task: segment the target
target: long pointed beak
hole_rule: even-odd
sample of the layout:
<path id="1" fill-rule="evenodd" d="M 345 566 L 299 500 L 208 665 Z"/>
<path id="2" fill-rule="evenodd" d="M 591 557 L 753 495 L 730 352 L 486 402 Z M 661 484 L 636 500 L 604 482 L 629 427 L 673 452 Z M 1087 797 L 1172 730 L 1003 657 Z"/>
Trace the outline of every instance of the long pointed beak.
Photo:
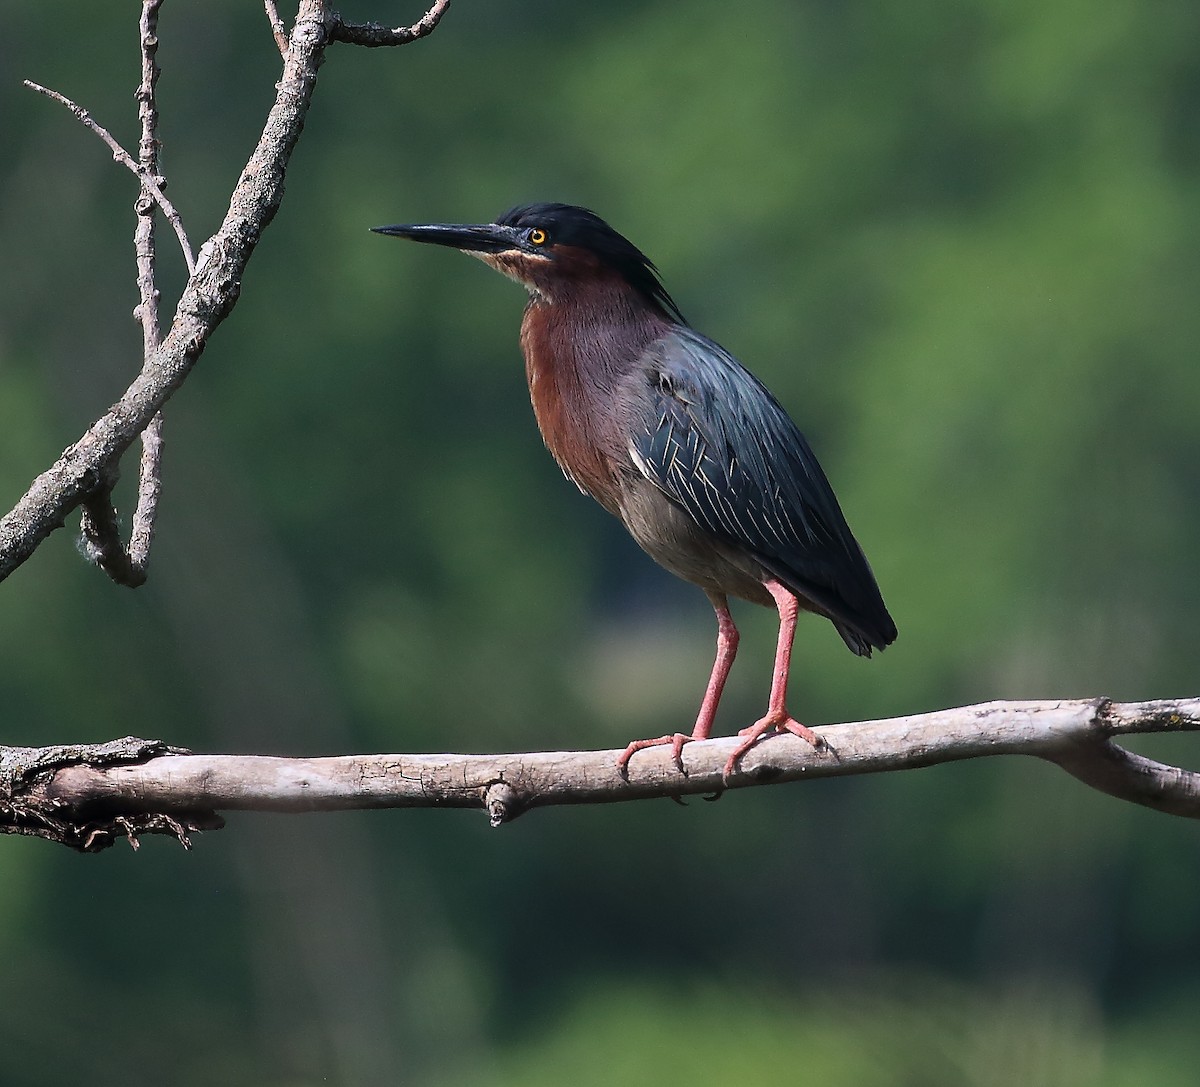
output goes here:
<path id="1" fill-rule="evenodd" d="M 493 224 L 470 225 L 432 224 L 388 225 L 370 229 L 377 233 L 405 238 L 419 242 L 444 246 L 467 252 L 494 253 L 525 248 L 519 231 L 512 227 Z"/>

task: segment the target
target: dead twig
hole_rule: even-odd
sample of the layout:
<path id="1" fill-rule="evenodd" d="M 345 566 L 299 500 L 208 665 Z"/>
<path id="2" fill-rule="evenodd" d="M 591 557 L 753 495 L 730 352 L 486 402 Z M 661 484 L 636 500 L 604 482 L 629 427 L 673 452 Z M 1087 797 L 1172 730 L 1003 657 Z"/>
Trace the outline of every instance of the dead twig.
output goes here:
<path id="1" fill-rule="evenodd" d="M 195 273 L 195 258 L 179 214 L 164 193 L 157 178 L 147 175 L 138 164 L 104 127 L 94 120 L 90 112 L 58 92 L 26 79 L 22 83 L 27 87 L 65 106 L 78 120 L 102 139 L 112 150 L 114 160 L 128 168 L 139 180 L 161 209 L 175 231 L 190 275 Z"/>
<path id="2" fill-rule="evenodd" d="M 139 463 L 138 499 L 128 549 L 122 544 L 117 515 L 111 497 L 117 474 L 114 466 L 105 485 L 84 500 L 81 517 L 81 537 L 85 555 L 119 584 L 136 588 L 146 581 L 150 549 L 153 541 L 160 495 L 163 415 L 157 412 L 141 435 L 142 453 Z M 160 189 L 166 185 L 160 174 L 156 87 L 160 70 L 156 62 L 158 11 L 163 0 L 143 0 L 139 31 L 141 59 L 141 80 L 137 93 L 141 131 L 139 146 L 138 177 L 157 179 Z M 143 370 L 161 342 L 158 306 L 160 295 L 156 285 L 156 260 L 155 203 L 146 184 L 135 204 L 136 220 L 134 243 L 140 301 L 134 312 L 143 329 Z"/>
<path id="3" fill-rule="evenodd" d="M 432 33 L 449 7 L 452 0 L 437 0 L 419 21 L 407 27 L 389 27 L 374 23 L 347 23 L 338 18 L 332 30 L 333 40 L 366 47 L 391 47 L 407 44 Z"/>
<path id="4" fill-rule="evenodd" d="M 273 35 L 281 56 L 286 59 L 289 47 L 288 35 L 283 21 L 279 14 L 275 0 L 264 0 L 265 11 L 272 30 Z"/>

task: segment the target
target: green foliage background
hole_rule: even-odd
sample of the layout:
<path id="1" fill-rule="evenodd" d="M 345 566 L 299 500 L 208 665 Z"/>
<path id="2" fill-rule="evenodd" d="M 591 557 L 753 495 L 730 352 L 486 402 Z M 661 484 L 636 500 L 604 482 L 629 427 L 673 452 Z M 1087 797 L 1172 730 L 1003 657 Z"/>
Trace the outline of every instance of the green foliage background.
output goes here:
<path id="1" fill-rule="evenodd" d="M 702 595 L 661 572 L 553 468 L 532 424 L 516 341 L 521 292 L 473 261 L 369 235 L 367 227 L 395 221 L 487 220 L 514 203 L 554 198 L 591 205 L 651 254 L 687 315 L 761 374 L 809 433 L 873 562 L 902 636 L 869 665 L 849 656 L 826 623 L 801 628 L 794 700 L 806 721 L 851 720 L 995 698 L 1195 695 L 1200 395 L 1200 8 L 1187 0 L 1034 3 L 1027 0 L 558 4 L 543 0 L 460 0 L 432 39 L 397 52 L 331 49 L 280 214 L 250 264 L 241 302 L 168 412 L 165 500 L 150 584 L 134 594 L 107 584 L 60 533 L 0 589 L 0 700 L 9 744 L 101 739 L 132 732 L 203 750 L 309 753 L 607 746 L 690 722 L 709 664 L 713 622 Z M 292 818 L 237 816 L 188 855 L 161 842 L 84 859 L 29 840 L 0 840 L 4 1084 L 611 1084 L 1192 1084 L 1200 1054 L 1200 860 L 1194 826 L 1107 800 L 1038 762 L 1010 761 L 743 793 L 709 805 L 552 810 L 495 833 L 475 813 L 417 812 Z M 70 0 L 47 7 L 4 0 L 0 61 L 0 484 L 4 508 L 119 394 L 138 367 L 130 179 L 63 110 L 19 88 L 26 76 L 68 93 L 134 146 L 135 10 Z M 160 103 L 169 188 L 197 243 L 214 230 L 273 93 L 279 57 L 255 3 L 171 1 L 162 10 Z M 744 645 L 721 718 L 731 732 L 764 700 L 774 628 L 768 612 L 743 607 Z M 419 12 L 356 0 L 349 16 L 410 22 Z M 166 315 L 183 274 L 164 236 Z M 1143 749 L 1187 760 L 1179 742 Z"/>

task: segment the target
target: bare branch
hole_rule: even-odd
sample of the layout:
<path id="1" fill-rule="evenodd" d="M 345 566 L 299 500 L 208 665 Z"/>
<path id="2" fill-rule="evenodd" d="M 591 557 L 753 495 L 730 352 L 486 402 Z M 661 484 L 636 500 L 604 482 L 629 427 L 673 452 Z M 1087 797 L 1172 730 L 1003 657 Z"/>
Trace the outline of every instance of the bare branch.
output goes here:
<path id="1" fill-rule="evenodd" d="M 101 569 L 117 584 L 133 588 L 140 587 L 147 579 L 148 559 L 155 529 L 158 504 L 161 495 L 162 415 L 159 411 L 141 435 L 142 451 L 139 466 L 139 495 L 127 550 L 122 544 L 117 514 L 112 501 L 112 493 L 116 480 L 116 469 L 109 470 L 110 481 L 87 496 L 82 502 L 81 543 L 86 558 Z"/>
<path id="2" fill-rule="evenodd" d="M 159 411 L 142 434 L 142 454 L 139 464 L 138 499 L 128 552 L 122 544 L 112 492 L 117 476 L 115 465 L 109 472 L 110 482 L 92 494 L 82 503 L 81 534 L 85 555 L 115 582 L 133 588 L 145 583 L 161 491 L 161 467 L 163 415 Z M 139 31 L 142 79 L 137 92 L 141 130 L 138 177 L 156 178 L 161 190 L 166 182 L 159 174 L 158 116 L 155 91 L 160 69 L 156 63 L 158 11 L 163 0 L 143 0 Z M 134 243 L 140 301 L 134 312 L 143 329 L 143 370 L 160 344 L 156 258 L 155 203 L 146 184 L 135 204 L 136 220 Z"/>
<path id="3" fill-rule="evenodd" d="M 47 470 L 38 476 L 14 508 L 0 520 L 0 581 L 21 565 L 50 533 L 63 525 L 66 515 L 107 484 L 120 457 L 186 379 L 211 334 L 236 304 L 245 267 L 262 233 L 271 222 L 282 198 L 284 176 L 307 115 L 324 51 L 342 24 L 326 0 L 301 0 L 277 92 L 258 143 L 240 177 L 219 231 L 203 245 L 195 267 L 178 218 L 155 178 L 146 176 L 136 164 L 131 167 L 176 227 L 189 262 L 189 278 L 169 331 L 120 400 Z M 374 44 L 402 44 L 431 34 L 448 6 L 448 0 L 439 0 L 415 26 L 387 32 L 391 39 Z M 77 117 L 105 139 L 118 159 L 128 166 L 132 160 L 87 112 L 59 94 L 30 82 L 32 88 L 66 105 Z"/>
<path id="4" fill-rule="evenodd" d="M 102 139 L 112 150 L 114 160 L 130 169 L 160 207 L 174 229 L 180 244 L 190 276 L 195 270 L 195 258 L 178 213 L 163 192 L 157 178 L 146 173 L 121 146 L 109 132 L 95 121 L 88 111 L 60 93 L 29 80 L 23 80 L 25 86 L 62 104 L 82 123 Z"/>
<path id="5" fill-rule="evenodd" d="M 154 179 L 161 189 L 165 184 L 159 173 L 158 113 L 156 99 L 156 89 L 159 73 L 156 57 L 158 44 L 157 31 L 158 10 L 163 0 L 143 0 L 139 31 L 142 77 L 137 93 L 141 131 L 139 146 L 138 177 Z M 158 315 L 159 292 L 156 287 L 156 259 L 154 205 L 148 198 L 136 203 L 137 221 L 135 244 L 140 302 L 136 314 L 143 328 L 143 365 L 149 361 L 161 340 Z M 148 185 L 143 181 L 144 194 L 152 196 Z M 194 260 L 188 265 L 189 275 L 194 271 Z"/>
<path id="6" fill-rule="evenodd" d="M 186 848 L 190 847 L 189 832 L 220 828 L 224 821 L 211 810 L 165 815 L 154 813 L 119 813 L 94 819 L 80 811 L 61 811 L 58 804 L 27 803 L 26 793 L 36 794 L 59 768 L 85 763 L 94 767 L 141 761 L 165 753 L 182 753 L 182 749 L 171 748 L 159 741 L 130 737 L 94 745 L 57 745 L 45 748 L 0 747 L 0 828 L 5 832 L 41 837 L 86 852 L 97 852 L 123 838 L 136 848 L 138 834 L 169 834 Z"/>
<path id="7" fill-rule="evenodd" d="M 368 47 L 389 47 L 403 45 L 426 36 L 434 30 L 450 5 L 451 0 L 436 0 L 418 22 L 408 27 L 388 27 L 373 23 L 356 24 L 344 22 L 339 16 L 332 29 L 332 40 Z"/>
<path id="8" fill-rule="evenodd" d="M 38 477 L 14 509 L 0 521 L 0 579 L 15 570 L 50 532 L 61 525 L 66 514 L 101 486 L 113 465 L 185 379 L 211 334 L 236 303 L 243 270 L 262 232 L 273 217 L 281 198 L 283 175 L 306 114 L 326 40 L 325 13 L 319 0 L 308 0 L 303 9 L 304 24 L 297 23 L 297 37 L 304 48 L 290 53 L 265 130 L 234 192 L 226 218 L 216 236 L 205 247 L 206 262 L 192 273 L 178 307 L 176 318 L 165 340 L 153 353 L 123 397 L 46 471 Z M 61 100 L 55 93 L 36 88 Z"/>
<path id="9" fill-rule="evenodd" d="M 275 0 L 264 0 L 265 9 L 277 46 L 282 57 L 286 59 L 289 47 L 288 37 L 285 25 L 279 14 Z"/>
<path id="10" fill-rule="evenodd" d="M 1129 751 L 1109 741 L 1093 740 L 1047 758 L 1086 784 L 1104 793 L 1170 814 L 1200 817 L 1200 774 L 1157 762 Z"/>
<path id="11" fill-rule="evenodd" d="M 108 144 L 115 158 L 133 171 L 175 227 L 188 262 L 189 278 L 169 332 L 146 360 L 141 373 L 117 403 L 33 483 L 15 507 L 0 520 L 0 581 L 22 564 L 51 532 L 62 526 L 66 514 L 94 495 L 106 502 L 117 461 L 186 378 L 214 330 L 235 306 L 244 269 L 263 231 L 272 220 L 282 197 L 284 174 L 306 118 L 325 49 L 342 23 L 323 0 L 301 0 L 275 99 L 261 137 L 236 186 L 222 227 L 202 248 L 200 264 L 195 263 L 178 215 L 163 193 L 156 175 L 133 162 L 127 152 L 83 109 L 59 93 L 30 82 L 29 87 L 63 104 Z M 449 1 L 439 0 L 415 26 L 389 32 L 375 44 L 399 44 L 426 36 L 435 29 Z M 157 482 L 141 487 L 135 537 L 149 543 Z M 159 3 L 146 0 L 143 12 L 143 52 L 152 66 L 153 20 Z M 112 550 L 104 536 L 116 516 L 97 509 L 89 536 Z M 158 443 L 152 440 L 142 462 L 158 457 Z M 143 114 L 143 137 L 148 131 Z"/>
<path id="12" fill-rule="evenodd" d="M 135 510 L 128 551 L 131 564 L 145 581 L 149 555 L 155 531 L 158 506 L 161 495 L 161 463 L 164 441 L 162 437 L 163 416 L 160 410 L 153 418 L 141 436 L 142 450 L 139 465 L 138 503 Z"/>
<path id="13" fill-rule="evenodd" d="M 159 410 L 141 435 L 142 453 L 139 464 L 138 497 L 128 551 L 130 565 L 136 577 L 145 582 L 161 491 L 161 472 L 163 415 Z M 160 72 L 156 58 L 158 43 L 157 30 L 158 10 L 163 0 L 144 0 L 139 28 L 142 78 L 137 95 L 141 125 L 139 164 L 146 175 L 159 179 L 160 169 L 156 87 Z M 143 370 L 147 367 L 161 342 L 158 308 L 154 206 L 148 201 L 139 201 L 135 242 L 140 300 L 138 316 L 143 328 Z"/>
<path id="14" fill-rule="evenodd" d="M 690 743 L 683 749 L 684 774 L 677 769 L 668 750 L 656 747 L 636 755 L 625 779 L 617 769 L 618 750 L 491 755 L 397 754 L 302 758 L 154 753 L 138 760 L 84 759 L 74 747 L 69 764 L 52 772 L 53 759 L 38 758 L 39 777 L 0 783 L 0 831 L 15 804 L 27 827 L 43 815 L 75 828 L 70 845 L 82 840 L 79 819 L 111 828 L 116 817 L 143 818 L 149 814 L 186 823 L 220 810 L 297 812 L 412 807 L 480 808 L 497 826 L 532 808 L 566 804 L 604 803 L 722 792 L 723 765 L 740 740 L 732 737 Z M 997 702 L 892 719 L 822 726 L 818 731 L 828 746 L 819 750 L 786 733 L 768 737 L 745 755 L 727 787 L 734 789 L 818 778 L 903 770 L 992 755 L 1031 755 L 1059 764 L 1086 783 L 1122 799 L 1177 815 L 1200 819 L 1200 774 L 1151 762 L 1117 747 L 1110 738 L 1117 734 L 1200 731 L 1200 698 L 1115 706 L 1101 699 L 1052 702 Z M 11 760 L 0 748 L 0 767 Z"/>
<path id="15" fill-rule="evenodd" d="M 122 543 L 117 515 L 112 500 L 112 493 L 116 475 L 113 471 L 110 482 L 90 493 L 83 501 L 80 525 L 82 551 L 87 559 L 106 573 L 115 583 L 129 587 L 138 587 L 146 581 L 145 567 L 136 565 Z"/>

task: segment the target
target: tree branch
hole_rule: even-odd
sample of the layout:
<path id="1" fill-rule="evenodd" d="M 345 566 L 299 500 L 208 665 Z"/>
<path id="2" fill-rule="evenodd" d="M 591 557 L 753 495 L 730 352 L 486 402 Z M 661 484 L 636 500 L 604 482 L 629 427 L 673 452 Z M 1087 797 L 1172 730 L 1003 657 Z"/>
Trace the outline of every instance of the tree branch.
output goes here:
<path id="1" fill-rule="evenodd" d="M 122 835 L 120 819 L 146 834 L 215 824 L 217 810 L 296 812 L 412 807 L 482 808 L 496 827 L 533 808 L 565 804 L 604 803 L 722 792 L 722 767 L 739 740 L 735 737 L 688 743 L 683 751 L 685 773 L 681 773 L 664 747 L 641 752 L 631 761 L 627 780 L 617 771 L 618 750 L 491 755 L 397 754 L 304 758 L 160 753 L 155 741 L 120 740 L 127 757 L 115 758 L 111 745 L 101 745 L 97 759 L 86 758 L 86 748 L 0 749 L 0 767 L 33 767 L 0 779 L 0 831 L 42 834 L 78 848 L 100 849 Z M 992 755 L 1031 755 L 1056 763 L 1086 783 L 1116 797 L 1172 814 L 1200 819 L 1200 774 L 1151 762 L 1115 745 L 1113 735 L 1200 731 L 1200 698 L 1115 705 L 1103 699 L 1053 702 L 996 702 L 886 720 L 830 725 L 818 729 L 829 747 L 818 751 L 790 734 L 771 735 L 746 754 L 727 786 L 733 789 L 827 777 L 903 770 Z M 70 829 L 61 838 L 47 832 L 49 826 Z M 159 820 L 159 830 L 144 822 L 149 816 Z M 67 752 L 65 764 L 55 752 Z"/>
<path id="2" fill-rule="evenodd" d="M 138 497 L 128 551 L 121 541 L 116 511 L 112 501 L 112 486 L 108 484 L 84 500 L 81 521 L 81 534 L 86 556 L 118 583 L 133 588 L 145 583 L 161 488 L 161 467 L 163 415 L 161 411 L 154 416 L 141 436 Z M 139 144 L 138 175 L 155 180 L 161 193 L 167 182 L 160 174 L 156 87 L 160 71 L 156 62 L 158 13 L 162 0 L 143 0 L 139 31 L 142 77 L 137 94 L 141 132 Z M 143 184 L 142 194 L 135 203 L 136 221 L 134 240 L 139 301 L 134 313 L 143 328 L 143 370 L 161 342 L 156 271 L 155 201 L 148 185 Z M 185 247 L 190 273 L 195 265 Z M 115 485 L 115 468 L 110 474 Z"/>
<path id="3" fill-rule="evenodd" d="M 449 7 L 452 0 L 436 0 L 420 21 L 408 27 L 388 27 L 374 23 L 357 24 L 345 22 L 338 18 L 332 30 L 333 40 L 366 47 L 389 47 L 407 44 L 432 33 Z"/>
<path id="4" fill-rule="evenodd" d="M 28 803 L 24 795 L 27 790 L 34 794 L 62 768 L 85 763 L 94 768 L 151 759 L 160 754 L 182 752 L 159 741 L 130 737 L 94 745 L 59 745 L 43 748 L 0 747 L 0 827 L 4 832 L 35 836 L 65 844 L 82 852 L 97 852 L 123 838 L 136 848 L 138 833 L 166 833 L 174 837 L 186 848 L 190 847 L 189 833 L 203 829 L 219 829 L 224 822 L 212 811 L 168 815 L 146 812 L 116 813 L 94 822 L 88 818 L 83 804 L 72 811 L 53 801 Z"/>
<path id="5" fill-rule="evenodd" d="M 30 82 L 30 87 L 66 105 L 77 117 L 104 138 L 118 160 L 129 166 L 177 229 L 189 266 L 189 277 L 167 334 L 148 356 L 139 375 L 116 404 L 32 484 L 14 508 L 0 520 L 0 581 L 20 566 L 75 508 L 96 495 L 90 511 L 100 523 L 97 532 L 110 553 L 116 515 L 109 524 L 110 494 L 120 458 L 187 378 L 211 335 L 236 304 L 247 262 L 282 201 L 284 175 L 308 113 L 325 48 L 344 30 L 342 40 L 354 41 L 358 30 L 344 26 L 325 0 L 301 0 L 284 60 L 283 73 L 262 134 L 234 189 L 225 218 L 216 234 L 205 243 L 194 266 L 185 234 L 154 173 L 141 168 L 86 111 L 58 93 Z M 372 45 L 400 45 L 424 37 L 435 29 L 449 1 L 437 0 L 418 23 L 374 38 Z M 143 507 L 157 500 L 156 485 L 142 489 Z M 142 461 L 158 457 L 159 442 L 149 441 Z M 143 27 L 159 4 L 145 0 Z M 153 470 L 153 464 L 143 467 L 143 481 Z M 143 56 L 149 46 L 143 36 Z"/>
<path id="6" fill-rule="evenodd" d="M 282 57 L 286 59 L 289 46 L 288 36 L 285 25 L 279 14 L 275 0 L 264 0 L 265 11 L 278 49 Z"/>
<path id="7" fill-rule="evenodd" d="M 82 107 L 61 93 L 26 79 L 23 85 L 63 105 L 86 127 L 102 139 L 109 147 L 116 162 L 127 167 L 138 179 L 146 190 L 160 207 L 174 228 L 190 274 L 195 271 L 195 259 L 180 216 L 163 191 L 159 179 L 143 169 L 103 126 L 96 122 L 88 110 Z"/>
<path id="8" fill-rule="evenodd" d="M 142 452 L 139 464 L 138 502 L 135 511 L 128 549 L 129 559 L 137 584 L 145 581 L 161 491 L 161 472 L 163 415 L 159 410 L 141 434 Z M 139 163 L 147 174 L 160 178 L 160 166 L 156 88 L 160 71 L 156 59 L 158 43 L 158 10 L 163 0 L 144 0 L 139 33 L 142 67 L 142 79 L 138 93 L 141 138 L 139 144 Z M 161 343 L 158 306 L 160 295 L 156 285 L 156 251 L 154 205 L 146 198 L 137 203 L 138 216 L 135 243 L 140 301 L 136 312 L 143 329 L 143 370 Z"/>

